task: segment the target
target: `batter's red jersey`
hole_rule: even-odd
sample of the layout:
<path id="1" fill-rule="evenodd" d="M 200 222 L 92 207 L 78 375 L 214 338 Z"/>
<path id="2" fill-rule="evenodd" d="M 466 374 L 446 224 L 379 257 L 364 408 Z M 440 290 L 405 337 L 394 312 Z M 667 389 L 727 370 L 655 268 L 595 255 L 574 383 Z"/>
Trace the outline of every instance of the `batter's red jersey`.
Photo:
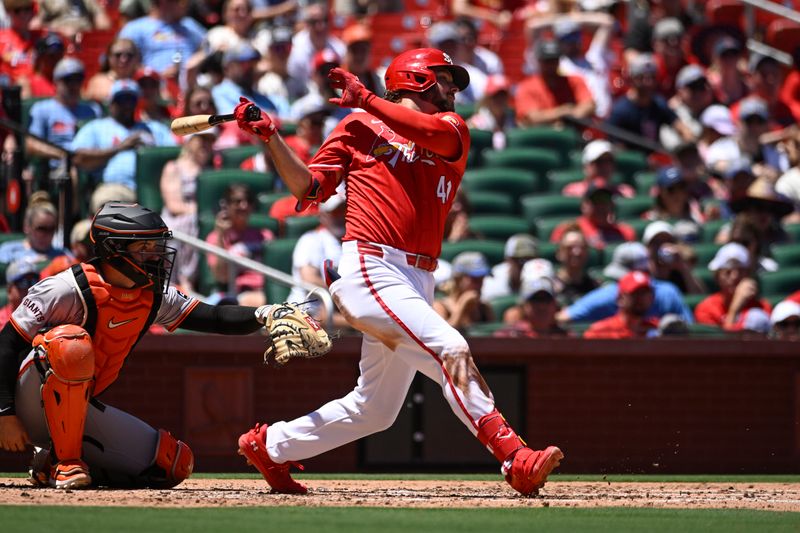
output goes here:
<path id="1" fill-rule="evenodd" d="M 439 113 L 435 115 L 452 126 L 454 135 L 460 136 L 461 152 L 456 160 L 450 161 L 398 135 L 382 121 L 365 112 L 351 113 L 340 122 L 322 146 L 309 165 L 310 169 L 319 180 L 322 189 L 319 200 L 322 201 L 332 195 L 337 186 L 336 172 L 342 172 L 346 185 L 346 228 L 345 241 L 355 240 L 383 244 L 412 253 L 436 257 L 440 254 L 445 220 L 463 176 L 470 144 L 469 130 L 461 117 L 453 113 Z"/>

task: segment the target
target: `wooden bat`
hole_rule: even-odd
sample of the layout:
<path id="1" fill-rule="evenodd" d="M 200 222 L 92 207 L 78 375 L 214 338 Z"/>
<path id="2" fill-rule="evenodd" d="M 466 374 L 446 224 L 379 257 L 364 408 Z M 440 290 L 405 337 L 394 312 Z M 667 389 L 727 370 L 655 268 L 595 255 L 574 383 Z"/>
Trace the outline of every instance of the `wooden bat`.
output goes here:
<path id="1" fill-rule="evenodd" d="M 194 115 L 176 118 L 172 122 L 170 127 L 172 132 L 177 135 L 182 136 L 207 130 L 221 123 L 235 120 L 235 114 L 214 115 L 204 114 Z M 261 119 L 261 112 L 259 108 L 252 104 L 247 110 L 246 117 L 248 121 L 255 121 Z"/>

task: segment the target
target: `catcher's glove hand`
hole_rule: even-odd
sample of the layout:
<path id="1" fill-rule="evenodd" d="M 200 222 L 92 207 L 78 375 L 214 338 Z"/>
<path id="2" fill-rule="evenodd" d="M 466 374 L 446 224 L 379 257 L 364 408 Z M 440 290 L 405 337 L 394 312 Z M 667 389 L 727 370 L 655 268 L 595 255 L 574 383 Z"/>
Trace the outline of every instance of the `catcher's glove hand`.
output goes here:
<path id="1" fill-rule="evenodd" d="M 330 351 L 332 344 L 328 334 L 315 320 L 299 307 L 290 303 L 283 303 L 259 308 L 256 312 L 256 316 L 264 325 L 270 339 L 269 344 L 264 354 L 264 361 L 266 365 L 272 362 L 279 366 L 283 366 L 293 358 L 314 358 L 322 356 Z"/>

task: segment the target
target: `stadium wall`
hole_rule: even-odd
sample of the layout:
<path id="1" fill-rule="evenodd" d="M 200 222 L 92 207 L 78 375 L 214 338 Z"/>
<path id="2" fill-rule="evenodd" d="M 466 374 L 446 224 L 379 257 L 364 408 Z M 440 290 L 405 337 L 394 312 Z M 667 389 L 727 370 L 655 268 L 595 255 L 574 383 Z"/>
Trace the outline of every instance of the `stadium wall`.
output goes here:
<path id="1" fill-rule="evenodd" d="M 470 340 L 474 355 L 496 395 L 500 409 L 534 448 L 557 443 L 567 454 L 559 473 L 800 473 L 800 356 L 795 343 L 742 340 L 667 340 L 589 341 L 574 339 L 556 341 L 478 338 Z M 151 336 L 145 337 L 124 366 L 120 378 L 100 400 L 132 413 L 156 427 L 164 427 L 193 446 L 197 471 L 247 471 L 243 460 L 235 453 L 237 436 L 257 421 L 269 422 L 301 416 L 329 400 L 348 393 L 356 381 L 360 338 L 339 338 L 332 353 L 321 360 L 297 361 L 282 369 L 262 366 L 263 338 L 183 335 Z M 496 463 L 452 415 L 434 383 L 418 379 L 393 429 L 360 442 L 304 462 L 309 472 L 376 470 L 496 471 Z M 0 471 L 24 470 L 28 456 L 0 452 Z"/>

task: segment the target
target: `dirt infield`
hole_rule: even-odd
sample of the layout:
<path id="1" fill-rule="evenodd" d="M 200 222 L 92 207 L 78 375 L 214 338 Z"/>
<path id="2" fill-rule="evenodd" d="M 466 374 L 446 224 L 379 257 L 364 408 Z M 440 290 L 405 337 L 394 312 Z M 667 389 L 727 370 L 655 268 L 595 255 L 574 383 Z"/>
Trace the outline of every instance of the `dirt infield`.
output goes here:
<path id="1" fill-rule="evenodd" d="M 438 508 L 467 507 L 471 508 L 558 507 L 596 507 L 713 508 L 788 511 L 800 512 L 800 483 L 671 483 L 549 482 L 538 498 L 521 498 L 502 482 L 476 481 L 437 481 L 315 480 L 307 481 L 311 493 L 305 496 L 273 495 L 261 480 L 206 479 L 189 480 L 174 490 L 99 490 L 61 491 L 33 488 L 20 478 L 0 478 L 0 504 L 87 505 L 166 507 L 312 506 L 360 506 Z"/>

